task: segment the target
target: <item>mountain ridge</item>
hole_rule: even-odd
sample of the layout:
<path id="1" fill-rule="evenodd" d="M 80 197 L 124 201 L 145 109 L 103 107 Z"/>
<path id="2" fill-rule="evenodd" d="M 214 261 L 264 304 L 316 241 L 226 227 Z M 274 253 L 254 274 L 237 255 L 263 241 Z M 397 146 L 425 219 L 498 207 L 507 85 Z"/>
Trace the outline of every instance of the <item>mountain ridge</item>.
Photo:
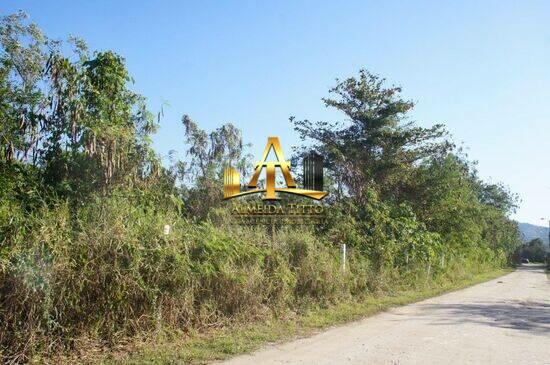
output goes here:
<path id="1" fill-rule="evenodd" d="M 544 243 L 548 248 L 549 244 L 549 238 L 548 234 L 549 228 L 547 227 L 540 226 L 527 223 L 518 222 L 518 226 L 522 236 L 524 242 L 527 242 L 533 239 L 538 238 L 542 239 Z"/>

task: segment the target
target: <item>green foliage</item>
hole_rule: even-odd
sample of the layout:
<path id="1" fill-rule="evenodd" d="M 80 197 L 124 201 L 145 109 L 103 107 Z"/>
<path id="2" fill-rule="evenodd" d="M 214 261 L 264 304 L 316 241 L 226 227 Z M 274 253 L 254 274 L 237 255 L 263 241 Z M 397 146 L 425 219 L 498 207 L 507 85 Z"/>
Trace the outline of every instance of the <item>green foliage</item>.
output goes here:
<path id="1" fill-rule="evenodd" d="M 90 55 L 82 41 L 75 39 L 70 41 L 75 47 L 74 55 L 62 55 L 62 43 L 50 40 L 33 24 L 26 25 L 23 13 L 2 18 L 0 22 L 0 74 L 1 114 L 3 122 L 0 127 L 0 138 L 3 147 L 0 156 L 0 163 L 22 162 L 39 168 L 45 184 L 59 195 L 80 200 L 95 191 L 121 184 L 132 185 L 138 178 L 159 172 L 159 163 L 149 146 L 151 134 L 156 128 L 151 113 L 146 110 L 143 97 L 128 89 L 129 76 L 122 58 L 111 52 L 100 52 Z"/>
<path id="2" fill-rule="evenodd" d="M 140 331 L 151 331 L 163 328 L 200 328 L 233 318 L 264 317 L 270 310 L 283 311 L 303 303 L 330 303 L 350 295 L 350 288 L 339 272 L 338 250 L 323 242 L 318 242 L 310 233 L 281 232 L 270 238 L 263 233 L 235 228 L 231 225 L 215 227 L 208 223 L 193 224 L 177 215 L 175 208 L 158 210 L 141 203 L 143 196 L 133 191 L 116 190 L 108 198 L 96 197 L 75 212 L 67 203 L 40 207 L 30 215 L 11 224 L 9 250 L 0 252 L 0 292 L 5 294 L 0 313 L 0 345 L 5 356 L 29 356 L 33 353 L 46 351 L 56 339 L 63 339 L 62 344 L 68 345 L 82 336 L 92 336 L 102 341 L 112 341 L 121 336 L 128 336 Z M 167 223 L 172 224 L 172 233 L 164 236 L 162 227 Z M 24 338 L 34 339 L 30 345 Z"/>
<path id="3" fill-rule="evenodd" d="M 299 121 L 292 118 L 296 129 L 303 140 L 312 140 L 317 151 L 324 155 L 328 161 L 328 167 L 337 184 L 339 195 L 350 196 L 359 204 L 365 204 L 367 197 L 367 187 L 375 188 L 384 199 L 397 199 L 401 191 L 402 182 L 410 179 L 414 167 L 414 163 L 428 157 L 445 152 L 453 145 L 442 139 L 446 133 L 441 124 L 430 128 L 423 128 L 406 121 L 406 113 L 412 109 L 415 104 L 400 97 L 401 88 L 397 87 L 384 88 L 385 80 L 362 69 L 358 78 L 349 78 L 343 81 L 338 81 L 336 86 L 329 91 L 336 95 L 336 99 L 324 99 L 324 104 L 345 114 L 346 122 L 311 122 L 307 120 Z"/>
<path id="4" fill-rule="evenodd" d="M 522 246 L 520 250 L 520 257 L 527 259 L 531 262 L 539 262 L 544 263 L 546 260 L 546 249 L 543 241 L 539 238 L 535 238 Z"/>
<path id="5" fill-rule="evenodd" d="M 165 170 L 149 144 L 157 124 L 146 107 L 144 98 L 129 89 L 132 80 L 121 57 L 110 51 L 89 53 L 82 40 L 70 39 L 75 51 L 66 54 L 62 43 L 48 39 L 34 24 L 26 24 L 24 13 L 12 15 L 0 20 L 0 270 L 0 361 L 23 362 L 71 349 L 84 341 L 110 346 L 139 334 L 189 332 L 228 323 L 289 316 L 316 307 L 326 307 L 339 303 L 450 282 L 484 270 L 505 265 L 519 243 L 517 227 L 507 216 L 516 206 L 516 197 L 501 185 L 481 182 L 472 165 L 452 147 L 441 124 L 428 129 L 416 126 L 406 118 L 414 103 L 401 99 L 399 87 L 384 87 L 384 80 L 366 71 L 343 81 L 330 91 L 337 97 L 323 102 L 345 114 L 345 123 L 295 121 L 299 134 L 327 158 L 330 215 L 325 224 L 314 228 L 277 226 L 270 230 L 236 225 L 222 200 L 223 169 L 229 166 L 239 169 L 243 180 L 251 169 L 239 129 L 228 123 L 208 133 L 184 115 L 186 159 Z M 343 242 L 348 246 L 348 261 L 344 272 L 338 248 Z M 171 225 L 171 234 L 163 234 L 164 225 Z"/>
<path id="6" fill-rule="evenodd" d="M 223 170 L 227 167 L 233 167 L 238 169 L 242 177 L 246 175 L 250 167 L 249 156 L 245 154 L 245 149 L 248 145 L 243 144 L 241 131 L 230 123 L 224 125 L 209 133 L 201 129 L 189 116 L 185 115 L 182 119 L 186 137 L 185 141 L 188 146 L 187 153 L 188 161 L 178 161 L 173 168 L 182 184 L 182 196 L 187 203 L 186 211 L 189 216 L 204 220 L 210 211 L 219 207 L 223 197 L 222 191 L 223 185 Z"/>
<path id="7" fill-rule="evenodd" d="M 446 133 L 441 124 L 425 129 L 407 120 L 407 114 L 415 105 L 400 98 L 401 87 L 384 87 L 384 80 L 362 69 L 357 77 L 340 81 L 329 91 L 337 95 L 336 99 L 324 99 L 325 105 L 341 111 L 346 118 L 346 122 L 315 122 L 294 120 L 295 128 L 304 140 L 310 142 L 316 150 L 328 157 L 329 190 L 336 192 L 331 199 L 336 208 L 345 207 L 343 215 L 353 215 L 357 227 L 350 229 L 347 222 L 340 226 L 340 220 L 331 222 L 334 226 L 333 230 L 345 232 L 353 245 L 357 245 L 355 237 L 363 237 L 362 244 L 377 267 L 402 265 L 414 254 L 430 265 L 434 261 L 444 262 L 445 256 L 460 255 L 475 251 L 488 249 L 510 260 L 519 242 L 518 226 L 506 216 L 516 207 L 517 198 L 501 185 L 484 183 L 477 177 L 474 167 L 445 139 Z"/>

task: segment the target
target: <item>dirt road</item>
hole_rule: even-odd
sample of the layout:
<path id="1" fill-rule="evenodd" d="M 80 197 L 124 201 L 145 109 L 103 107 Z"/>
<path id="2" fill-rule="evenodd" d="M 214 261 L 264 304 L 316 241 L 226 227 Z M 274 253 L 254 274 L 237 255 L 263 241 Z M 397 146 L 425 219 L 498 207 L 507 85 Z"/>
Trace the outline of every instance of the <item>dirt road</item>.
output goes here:
<path id="1" fill-rule="evenodd" d="M 271 346 L 250 355 L 239 356 L 223 363 L 227 365 L 265 364 L 454 364 L 550 364 L 550 282 L 542 266 L 526 265 L 508 275 L 479 285 L 399 308 L 347 325 L 330 329 L 315 336 L 280 345 Z"/>

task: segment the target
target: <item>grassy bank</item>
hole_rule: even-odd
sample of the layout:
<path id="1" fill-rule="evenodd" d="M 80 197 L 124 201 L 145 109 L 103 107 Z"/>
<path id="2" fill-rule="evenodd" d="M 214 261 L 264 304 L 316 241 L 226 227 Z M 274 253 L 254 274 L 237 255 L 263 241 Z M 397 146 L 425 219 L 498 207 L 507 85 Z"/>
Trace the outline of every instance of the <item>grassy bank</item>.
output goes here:
<path id="1" fill-rule="evenodd" d="M 436 283 L 420 290 L 405 290 L 377 297 L 369 297 L 359 302 L 347 302 L 324 308 L 313 309 L 291 318 L 287 317 L 256 323 L 244 325 L 236 324 L 210 330 L 205 333 L 181 336 L 153 338 L 129 345 L 117 353 L 112 353 L 108 355 L 95 358 L 89 357 L 89 361 L 111 364 L 144 364 L 203 363 L 215 360 L 225 359 L 235 355 L 255 350 L 269 343 L 286 341 L 313 334 L 328 327 L 360 319 L 388 309 L 470 286 L 504 275 L 512 271 L 511 269 L 496 269 L 465 277 L 460 280 L 444 283 Z"/>
<path id="2" fill-rule="evenodd" d="M 0 364 L 108 362 L 202 362 L 253 349 L 268 341 L 281 341 L 391 307 L 468 284 L 511 263 L 521 239 L 516 223 L 509 218 L 519 201 L 503 184 L 482 181 L 473 162 L 454 143 L 441 123 L 416 125 L 410 116 L 414 103 L 403 96 L 401 87 L 386 84 L 385 78 L 363 69 L 356 75 L 338 80 L 322 103 L 340 116 L 319 122 L 289 118 L 300 142 L 292 154 L 292 174 L 284 167 L 285 187 L 307 186 L 308 169 L 300 175 L 300 166 L 315 156 L 315 179 L 324 170 L 323 191 L 327 192 L 325 218 L 312 224 L 300 214 L 269 216 L 268 226 L 232 213 L 237 204 L 267 204 L 264 196 L 249 196 L 227 201 L 222 197 L 228 171 L 239 172 L 241 188 L 266 185 L 265 164 L 252 155 L 242 132 L 229 122 L 206 131 L 188 115 L 181 116 L 181 160 L 171 151 L 166 159 L 151 147 L 163 113 L 149 112 L 145 98 L 136 92 L 123 58 L 113 50 L 93 51 L 79 37 L 70 37 L 68 44 L 48 37 L 21 12 L 0 18 L 0 247 Z M 313 204 L 309 198 L 281 194 L 278 204 Z M 346 244 L 346 272 L 342 270 L 341 244 Z M 289 164 L 276 152 L 281 167 Z M 276 146 L 269 141 L 268 152 Z"/>
<path id="3" fill-rule="evenodd" d="M 343 241 L 331 231 L 322 234 L 311 231 L 280 228 L 269 235 L 262 229 L 241 227 L 224 218 L 211 222 L 195 223 L 173 214 L 141 206 L 139 196 L 113 195 L 108 199 L 99 199 L 75 211 L 67 204 L 39 209 L 32 215 L 13 220 L 7 235 L 10 250 L 0 252 L 0 292 L 4 299 L 0 304 L 0 359 L 7 363 L 59 363 L 59 354 L 70 356 L 69 363 L 106 359 L 104 353 L 140 353 L 145 362 L 160 356 L 159 363 L 188 359 L 202 360 L 253 349 L 263 343 L 305 334 L 320 327 L 351 320 L 390 306 L 411 301 L 465 284 L 477 274 L 492 271 L 504 265 L 503 255 L 481 247 L 464 250 L 426 250 L 427 256 L 403 255 L 409 244 L 405 241 L 378 241 L 355 242 L 348 250 L 346 272 L 342 272 L 339 248 L 333 242 Z M 162 234 L 165 222 L 172 222 L 171 235 Z M 109 361 L 126 358 L 113 355 Z"/>

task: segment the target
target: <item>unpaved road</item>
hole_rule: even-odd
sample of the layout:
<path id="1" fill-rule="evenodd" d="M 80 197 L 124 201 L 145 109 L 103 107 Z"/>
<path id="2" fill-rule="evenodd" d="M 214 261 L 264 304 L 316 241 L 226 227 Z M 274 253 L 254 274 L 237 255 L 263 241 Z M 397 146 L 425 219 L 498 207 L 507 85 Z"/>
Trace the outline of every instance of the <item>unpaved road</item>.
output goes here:
<path id="1" fill-rule="evenodd" d="M 347 325 L 330 329 L 315 336 L 280 345 L 273 345 L 249 355 L 243 355 L 227 361 L 225 365 L 266 364 L 462 364 L 550 364 L 550 282 L 542 266 L 526 265 L 512 273 L 497 279 L 465 289 L 405 306 Z"/>

